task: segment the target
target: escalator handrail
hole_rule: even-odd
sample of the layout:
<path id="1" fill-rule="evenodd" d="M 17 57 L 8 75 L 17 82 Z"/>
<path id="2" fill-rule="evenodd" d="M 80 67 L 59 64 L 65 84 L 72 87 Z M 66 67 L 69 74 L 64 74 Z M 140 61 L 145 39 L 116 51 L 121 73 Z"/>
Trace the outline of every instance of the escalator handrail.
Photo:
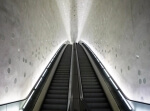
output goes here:
<path id="1" fill-rule="evenodd" d="M 73 58 L 74 60 L 73 53 L 73 45 L 72 47 L 71 60 L 70 73 L 69 85 L 68 98 L 68 102 L 67 111 L 69 111 L 71 107 L 72 103 L 73 94 L 72 93 L 72 85 L 73 77 L 72 72 L 73 74 Z"/>
<path id="2" fill-rule="evenodd" d="M 84 107 L 85 107 L 86 111 L 90 111 L 90 109 L 87 105 L 84 99 L 83 94 L 82 84 L 81 79 L 80 69 L 79 64 L 79 60 L 78 56 L 77 45 L 75 43 L 75 49 L 76 53 L 75 51 L 76 55 L 77 66 L 78 74 L 79 85 L 80 95 L 80 100 Z"/>
<path id="3" fill-rule="evenodd" d="M 78 53 L 76 43 L 75 45 L 75 50 L 77 63 L 78 76 L 79 84 L 80 98 L 81 102 L 83 99 L 83 93 L 82 88 L 81 77 L 79 65 Z"/>

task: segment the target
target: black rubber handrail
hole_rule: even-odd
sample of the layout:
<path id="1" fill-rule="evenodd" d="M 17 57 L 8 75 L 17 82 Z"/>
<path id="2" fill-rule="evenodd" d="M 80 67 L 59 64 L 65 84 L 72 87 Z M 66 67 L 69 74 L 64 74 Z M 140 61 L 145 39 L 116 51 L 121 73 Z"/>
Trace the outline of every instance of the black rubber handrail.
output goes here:
<path id="1" fill-rule="evenodd" d="M 83 94 L 82 87 L 81 78 L 79 65 L 78 54 L 77 49 L 75 44 L 76 54 L 77 66 L 78 72 L 78 76 L 79 84 L 80 96 L 81 101 L 83 98 Z"/>
<path id="2" fill-rule="evenodd" d="M 68 98 L 68 102 L 67 111 L 70 111 L 70 109 L 72 105 L 72 100 L 73 96 L 72 91 L 72 87 L 73 75 L 72 76 L 73 70 L 73 58 L 74 60 L 73 53 L 73 46 L 72 46 L 71 59 L 70 73 L 69 86 Z"/>
<path id="3" fill-rule="evenodd" d="M 82 87 L 81 78 L 80 69 L 79 64 L 78 53 L 76 43 L 75 46 L 75 50 L 76 56 L 77 66 L 78 74 L 78 78 L 79 82 L 78 80 L 79 84 L 80 98 L 81 105 L 82 103 L 84 107 L 85 107 L 86 111 L 90 111 L 90 107 L 89 109 L 88 106 L 87 106 L 85 101 L 84 100 Z"/>

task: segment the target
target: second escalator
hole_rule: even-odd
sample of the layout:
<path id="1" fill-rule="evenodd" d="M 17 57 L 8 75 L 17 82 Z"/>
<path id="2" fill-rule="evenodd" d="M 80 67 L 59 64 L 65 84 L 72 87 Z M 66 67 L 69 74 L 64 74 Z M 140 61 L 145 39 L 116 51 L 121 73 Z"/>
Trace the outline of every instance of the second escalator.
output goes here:
<path id="1" fill-rule="evenodd" d="M 83 48 L 78 44 L 77 47 L 78 56 L 79 62 L 80 72 L 82 88 L 83 93 L 83 97 L 90 111 L 112 111 L 112 109 L 110 105 L 103 89 L 101 85 L 93 68 Z"/>

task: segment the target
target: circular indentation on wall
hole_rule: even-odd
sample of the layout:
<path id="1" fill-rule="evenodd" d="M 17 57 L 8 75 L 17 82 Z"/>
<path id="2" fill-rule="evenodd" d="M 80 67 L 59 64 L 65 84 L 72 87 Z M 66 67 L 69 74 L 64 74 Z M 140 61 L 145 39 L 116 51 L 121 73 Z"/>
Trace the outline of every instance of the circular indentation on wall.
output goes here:
<path id="1" fill-rule="evenodd" d="M 11 58 L 9 58 L 8 63 L 11 64 Z"/>
<path id="2" fill-rule="evenodd" d="M 150 52 L 150 48 L 149 46 L 149 50 Z"/>
<path id="3" fill-rule="evenodd" d="M 143 48 L 142 47 L 141 43 L 140 45 L 139 43 L 139 49 Z"/>
<path id="4" fill-rule="evenodd" d="M 140 80 L 139 78 L 139 84 L 143 83 L 142 82 L 141 78 Z"/>
<path id="5" fill-rule="evenodd" d="M 116 70 L 116 65 L 115 68 Z"/>
<path id="6" fill-rule="evenodd" d="M 131 35 L 130 40 L 133 41 L 133 36 L 132 37 Z"/>
<path id="7" fill-rule="evenodd" d="M 146 40 L 143 41 L 143 46 L 146 46 Z"/>
<path id="8" fill-rule="evenodd" d="M 144 100 L 143 96 L 142 98 L 141 96 L 141 100 Z"/>
<path id="9" fill-rule="evenodd" d="M 5 40 L 5 36 L 1 34 L 0 35 L 0 40 L 4 40 L 3 41 Z"/>
<path id="10" fill-rule="evenodd" d="M 5 93 L 9 92 L 8 91 L 8 87 L 5 88 Z"/>
<path id="11" fill-rule="evenodd" d="M 121 74 L 123 72 L 122 68 L 121 70 Z"/>
<path id="12" fill-rule="evenodd" d="M 144 84 L 146 84 L 146 78 L 144 78 L 143 81 Z"/>
<path id="13" fill-rule="evenodd" d="M 10 68 L 9 69 L 8 67 L 7 72 L 10 73 Z"/>
<path id="14" fill-rule="evenodd" d="M 27 63 L 27 59 L 25 59 L 25 63 Z"/>
<path id="15" fill-rule="evenodd" d="M 103 53 L 103 50 L 102 51 Z"/>
<path id="16" fill-rule="evenodd" d="M 25 59 L 23 57 L 23 62 L 25 62 Z"/>
<path id="17" fill-rule="evenodd" d="M 15 36 L 14 32 L 13 34 L 12 32 L 12 38 L 14 41 Z"/>
<path id="18" fill-rule="evenodd" d="M 24 72 L 24 77 L 26 77 L 26 72 Z"/>
<path id="19" fill-rule="evenodd" d="M 18 83 L 17 82 L 17 78 L 14 79 L 14 84 Z"/>
<path id="20" fill-rule="evenodd" d="M 20 48 L 18 48 L 18 52 L 20 52 Z"/>
<path id="21" fill-rule="evenodd" d="M 30 63 L 29 61 L 29 65 L 32 65 L 31 61 Z"/>
<path id="22" fill-rule="evenodd" d="M 139 55 L 136 55 L 136 59 L 139 59 Z"/>
<path id="23" fill-rule="evenodd" d="M 130 66 L 128 66 L 128 70 L 130 70 Z"/>
<path id="24" fill-rule="evenodd" d="M 138 75 L 141 75 L 141 71 L 139 69 L 138 71 Z"/>
<path id="25" fill-rule="evenodd" d="M 18 56 L 18 60 L 20 61 L 20 56 Z"/>
<path id="26" fill-rule="evenodd" d="M 117 55 L 116 53 L 116 57 L 117 59 Z"/>
<path id="27" fill-rule="evenodd" d="M 5 16 L 5 23 L 7 23 L 7 16 Z"/>
<path id="28" fill-rule="evenodd" d="M 37 53 L 37 48 L 36 51 Z"/>
<path id="29" fill-rule="evenodd" d="M 32 55 L 34 55 L 34 52 L 32 50 Z"/>

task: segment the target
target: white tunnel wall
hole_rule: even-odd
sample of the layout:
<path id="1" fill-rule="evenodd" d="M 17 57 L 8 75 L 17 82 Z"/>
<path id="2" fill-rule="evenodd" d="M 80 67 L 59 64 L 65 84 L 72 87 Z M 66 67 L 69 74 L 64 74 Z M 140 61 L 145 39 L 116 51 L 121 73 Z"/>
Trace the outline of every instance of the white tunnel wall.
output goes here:
<path id="1" fill-rule="evenodd" d="M 58 48 L 64 41 L 68 39 L 67 36 L 63 21 L 60 14 L 59 9 L 55 0 L 0 0 L 0 104 L 16 101 L 26 98 L 35 83 L 39 77 L 49 61 Z"/>
<path id="2" fill-rule="evenodd" d="M 102 62 L 104 64 L 108 71 L 117 83 L 127 97 L 132 100 L 148 103 L 150 103 L 150 95 L 149 97 L 150 91 L 150 1 L 148 0 L 94 0 L 91 5 L 89 12 L 83 27 L 81 35 L 79 40 L 81 40 L 88 44 L 91 47 Z M 77 20 L 80 21 L 80 16 Z"/>

